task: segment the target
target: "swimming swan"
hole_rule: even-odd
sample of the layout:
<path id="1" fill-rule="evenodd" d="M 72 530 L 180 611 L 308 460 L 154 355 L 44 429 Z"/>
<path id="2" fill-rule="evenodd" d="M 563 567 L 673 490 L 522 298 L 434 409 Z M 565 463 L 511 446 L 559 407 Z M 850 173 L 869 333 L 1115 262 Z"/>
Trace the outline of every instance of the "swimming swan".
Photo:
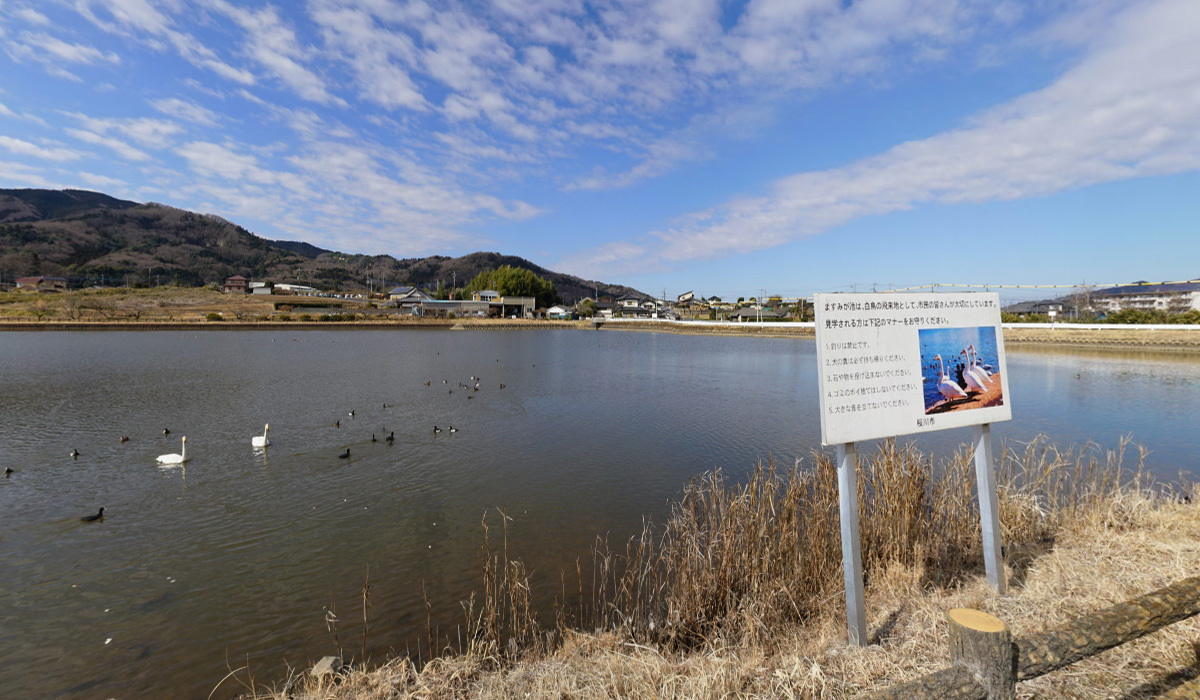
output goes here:
<path id="1" fill-rule="evenodd" d="M 182 464 L 187 461 L 186 450 L 186 435 L 182 439 L 181 453 L 177 454 L 169 454 L 159 455 L 156 461 L 160 464 Z"/>
<path id="2" fill-rule="evenodd" d="M 269 429 L 269 424 L 265 424 L 263 434 L 260 436 L 256 436 L 252 437 L 252 447 L 261 448 L 267 447 L 270 443 L 267 437 L 267 433 Z"/>

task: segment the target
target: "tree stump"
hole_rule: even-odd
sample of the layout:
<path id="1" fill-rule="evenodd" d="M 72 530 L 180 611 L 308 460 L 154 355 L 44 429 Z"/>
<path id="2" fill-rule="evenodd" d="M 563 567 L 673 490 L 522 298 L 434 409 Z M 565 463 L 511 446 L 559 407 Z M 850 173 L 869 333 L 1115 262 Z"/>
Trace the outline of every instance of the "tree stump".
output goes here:
<path id="1" fill-rule="evenodd" d="M 986 612 L 970 609 L 950 609 L 947 614 L 952 663 L 970 670 L 987 693 L 988 700 L 1016 700 L 1017 655 L 1010 632 L 1004 622 Z"/>

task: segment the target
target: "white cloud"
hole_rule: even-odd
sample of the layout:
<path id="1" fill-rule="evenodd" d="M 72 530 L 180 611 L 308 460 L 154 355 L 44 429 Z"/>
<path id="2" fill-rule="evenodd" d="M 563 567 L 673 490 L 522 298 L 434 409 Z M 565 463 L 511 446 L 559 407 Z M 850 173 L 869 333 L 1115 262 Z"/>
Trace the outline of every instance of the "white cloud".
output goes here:
<path id="1" fill-rule="evenodd" d="M 234 67 L 219 59 L 214 52 L 193 36 L 175 29 L 172 19 L 145 0 L 75 0 L 75 8 L 86 18 L 102 30 L 127 36 L 140 34 L 150 38 L 145 42 L 158 51 L 165 49 L 162 39 L 182 57 L 194 65 L 209 69 L 227 79 L 246 85 L 254 84 L 255 78 L 250 72 Z M 171 6 L 178 10 L 182 9 L 178 3 L 172 2 Z"/>
<path id="2" fill-rule="evenodd" d="M 275 9 L 269 5 L 257 11 L 244 10 L 222 0 L 208 0 L 211 5 L 232 19 L 244 30 L 247 42 L 244 48 L 247 54 L 301 97 L 319 103 L 345 105 L 344 101 L 329 93 L 323 80 L 302 64 L 307 58 L 307 53 L 300 45 L 293 29 L 283 22 Z"/>
<path id="3" fill-rule="evenodd" d="M 108 147 L 129 160 L 144 161 L 149 159 L 149 154 L 119 139 L 109 136 L 110 132 L 120 134 L 146 148 L 161 149 L 168 147 L 172 142 L 172 137 L 183 130 L 178 124 L 166 120 L 146 118 L 111 119 L 94 117 L 77 113 L 65 113 L 81 123 L 82 129 L 65 129 L 66 132 L 83 141 Z"/>
<path id="4" fill-rule="evenodd" d="M 27 23 L 35 26 L 46 27 L 51 25 L 50 19 L 43 14 L 36 11 L 30 8 L 19 8 L 13 14 Z"/>
<path id="5" fill-rule="evenodd" d="M 83 180 L 90 186 L 108 188 L 111 190 L 112 188 L 127 187 L 127 182 L 116 178 L 81 171 L 74 174 Z"/>
<path id="6" fill-rule="evenodd" d="M 24 51 L 28 56 L 41 58 L 52 57 L 74 63 L 91 64 L 99 62 L 106 62 L 114 64 L 120 63 L 120 57 L 110 52 L 101 51 L 91 46 L 66 42 L 42 32 L 22 32 L 12 50 Z"/>
<path id="7" fill-rule="evenodd" d="M 966 126 L 927 139 L 901 144 L 883 153 L 840 168 L 798 174 L 776 181 L 767 195 L 737 200 L 681 219 L 673 228 L 655 234 L 657 255 L 676 261 L 767 248 L 821 232 L 855 218 L 908 209 L 924 203 L 970 203 L 1038 196 L 1102 182 L 1200 169 L 1200 64 L 1200 6 L 1188 0 L 1167 0 L 1134 8 L 1113 20 L 1109 32 L 1095 40 L 1086 58 L 1049 86 L 982 114 Z"/>
<path id="8" fill-rule="evenodd" d="M 217 114 L 192 102 L 178 98 L 164 98 L 148 101 L 152 107 L 163 114 L 204 126 L 215 126 L 220 118 Z"/>
<path id="9" fill-rule="evenodd" d="M 64 187 L 61 182 L 48 178 L 42 169 L 22 163 L 0 160 L 0 181 L 15 187 L 25 188 L 30 186 L 53 189 L 60 189 Z"/>
<path id="10" fill-rule="evenodd" d="M 427 102 L 410 75 L 408 67 L 415 64 L 417 51 L 411 37 L 400 31 L 390 31 L 378 25 L 372 13 L 365 8 L 344 4 L 338 0 L 322 0 L 313 3 L 312 18 L 321 27 L 326 45 L 351 66 L 355 74 L 360 98 L 390 109 L 400 107 L 421 111 L 429 109 Z"/>
<path id="11" fill-rule="evenodd" d="M 219 177 L 224 179 L 261 184 L 274 184 L 280 182 L 281 178 L 278 174 L 260 167 L 257 160 L 254 156 L 242 154 L 219 144 L 208 142 L 193 141 L 179 147 L 176 152 L 185 159 L 193 170 L 202 175 Z"/>
<path id="12" fill-rule="evenodd" d="M 148 154 L 118 139 L 101 135 L 92 131 L 73 128 L 65 128 L 64 132 L 81 141 L 92 144 L 103 146 L 112 150 L 125 159 L 135 161 L 146 161 L 151 158 Z"/>
<path id="13" fill-rule="evenodd" d="M 766 249 L 820 233 L 860 217 L 891 213 L 931 203 L 950 204 L 989 202 L 1039 196 L 1108 181 L 1200 170 L 1200 63 L 1200 6 L 1188 0 L 1164 0 L 1137 5 L 1103 23 L 1105 31 L 1094 32 L 1083 59 L 1049 86 L 979 115 L 960 128 L 904 144 L 842 167 L 796 174 L 777 180 L 764 195 L 738 198 L 714 208 L 681 217 L 665 230 L 572 258 L 562 264 L 596 275 L 645 271 L 648 259 L 677 262 Z M 772 11 L 791 13 L 775 22 L 796 25 L 797 4 L 750 4 L 762 19 Z M 620 175 L 592 174 L 596 186 L 616 186 L 636 177 L 636 169 Z M 882 6 L 874 22 L 890 22 Z M 653 167 L 654 157 L 646 157 L 641 166 Z M 585 177 L 576 186 L 593 184 Z"/>
<path id="14" fill-rule="evenodd" d="M 0 147 L 15 154 L 33 157 L 41 159 L 60 162 L 80 159 L 84 154 L 78 151 L 55 146 L 51 147 L 42 147 L 30 142 L 12 137 L 0 135 Z"/>

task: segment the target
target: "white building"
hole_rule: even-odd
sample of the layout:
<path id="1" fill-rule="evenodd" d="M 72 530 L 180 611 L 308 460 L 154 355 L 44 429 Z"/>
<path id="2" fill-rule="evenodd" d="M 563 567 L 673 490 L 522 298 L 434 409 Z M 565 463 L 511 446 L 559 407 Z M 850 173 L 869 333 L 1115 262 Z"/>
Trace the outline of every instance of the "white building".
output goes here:
<path id="1" fill-rule="evenodd" d="M 1181 282 L 1154 284 L 1140 283 L 1096 290 L 1090 292 L 1090 304 L 1095 310 L 1110 313 L 1128 309 L 1155 310 L 1177 313 L 1200 309 L 1200 279 L 1188 282 Z"/>

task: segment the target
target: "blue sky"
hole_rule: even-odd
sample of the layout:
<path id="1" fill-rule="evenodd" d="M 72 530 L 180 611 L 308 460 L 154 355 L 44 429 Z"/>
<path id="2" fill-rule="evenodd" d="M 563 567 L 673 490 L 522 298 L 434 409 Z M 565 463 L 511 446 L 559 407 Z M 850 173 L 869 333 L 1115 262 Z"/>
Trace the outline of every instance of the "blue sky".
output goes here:
<path id="1" fill-rule="evenodd" d="M 685 291 L 730 297 L 946 284 L 1067 284 L 1200 278 L 1200 2 L 1077 0 L 753 0 L 749 2 L 509 0 L 463 4 L 376 0 L 0 0 L 0 187 L 75 187 L 221 215 L 264 237 L 300 240 L 341 251 L 407 257 L 491 250 L 523 256 L 548 268 L 673 296 Z"/>

